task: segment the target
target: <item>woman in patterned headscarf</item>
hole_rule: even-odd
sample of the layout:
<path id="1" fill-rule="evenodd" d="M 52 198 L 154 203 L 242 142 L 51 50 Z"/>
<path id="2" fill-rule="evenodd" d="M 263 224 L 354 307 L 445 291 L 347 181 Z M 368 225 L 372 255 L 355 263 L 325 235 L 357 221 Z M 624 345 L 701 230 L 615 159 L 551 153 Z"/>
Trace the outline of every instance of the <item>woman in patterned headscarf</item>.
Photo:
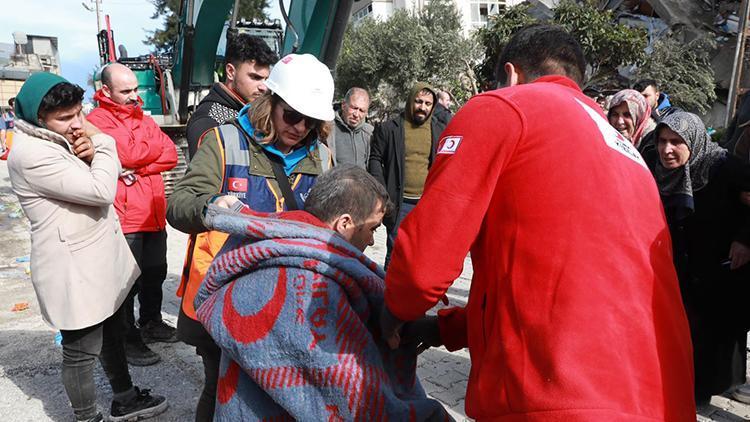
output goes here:
<path id="1" fill-rule="evenodd" d="M 655 124 L 650 117 L 651 113 L 651 108 L 644 97 L 637 91 L 630 89 L 626 89 L 620 91 L 613 96 L 610 102 L 610 108 L 608 114 L 609 123 L 616 129 L 637 148 L 644 136 L 654 129 Z"/>
<path id="2" fill-rule="evenodd" d="M 748 209 L 738 202 L 739 192 L 750 190 L 750 167 L 711 141 L 699 116 L 685 112 L 675 112 L 662 120 L 655 129 L 658 162 L 650 163 L 662 198 L 673 243 L 674 258 L 693 342 L 696 380 L 695 390 L 697 405 L 707 405 L 711 397 L 745 381 L 746 336 L 749 325 L 745 305 L 750 289 L 748 278 L 750 274 L 750 230 Z"/>

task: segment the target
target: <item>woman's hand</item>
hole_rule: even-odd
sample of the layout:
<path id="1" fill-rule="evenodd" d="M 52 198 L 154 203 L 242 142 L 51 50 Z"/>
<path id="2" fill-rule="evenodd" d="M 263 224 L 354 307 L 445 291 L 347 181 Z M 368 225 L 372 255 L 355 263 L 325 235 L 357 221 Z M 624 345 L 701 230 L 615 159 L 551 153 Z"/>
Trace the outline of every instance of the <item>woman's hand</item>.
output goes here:
<path id="1" fill-rule="evenodd" d="M 216 199 L 212 204 L 223 208 L 231 209 L 234 204 L 240 200 L 236 197 L 232 195 L 225 195 Z"/>

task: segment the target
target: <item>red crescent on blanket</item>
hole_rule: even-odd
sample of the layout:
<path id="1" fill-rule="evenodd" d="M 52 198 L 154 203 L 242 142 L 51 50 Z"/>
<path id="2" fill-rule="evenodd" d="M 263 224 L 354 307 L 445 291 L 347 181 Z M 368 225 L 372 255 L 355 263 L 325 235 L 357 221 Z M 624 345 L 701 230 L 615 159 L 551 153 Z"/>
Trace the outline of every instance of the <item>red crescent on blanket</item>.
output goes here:
<path id="1" fill-rule="evenodd" d="M 217 389 L 217 399 L 220 404 L 225 404 L 231 400 L 237 390 L 240 368 L 236 362 L 230 361 L 229 365 L 224 375 L 219 377 Z"/>
<path id="2" fill-rule="evenodd" d="M 223 316 L 222 314 L 223 322 L 229 334 L 237 341 L 243 344 L 246 344 L 257 341 L 265 337 L 273 327 L 279 316 L 285 301 L 287 290 L 286 269 L 281 266 L 275 289 L 272 297 L 257 313 L 249 315 L 240 315 L 234 306 L 232 299 L 232 293 L 236 282 L 231 284 L 224 297 Z"/>

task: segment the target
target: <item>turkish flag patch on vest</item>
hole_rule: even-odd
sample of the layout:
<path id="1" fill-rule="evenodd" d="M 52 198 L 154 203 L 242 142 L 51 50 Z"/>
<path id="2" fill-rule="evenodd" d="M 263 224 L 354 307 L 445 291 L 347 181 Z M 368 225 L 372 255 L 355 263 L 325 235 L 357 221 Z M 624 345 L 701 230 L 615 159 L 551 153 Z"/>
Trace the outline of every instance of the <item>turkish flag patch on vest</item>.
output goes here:
<path id="1" fill-rule="evenodd" d="M 247 192 L 248 186 L 247 179 L 243 178 L 233 178 L 229 177 L 228 180 L 228 190 L 236 192 Z"/>

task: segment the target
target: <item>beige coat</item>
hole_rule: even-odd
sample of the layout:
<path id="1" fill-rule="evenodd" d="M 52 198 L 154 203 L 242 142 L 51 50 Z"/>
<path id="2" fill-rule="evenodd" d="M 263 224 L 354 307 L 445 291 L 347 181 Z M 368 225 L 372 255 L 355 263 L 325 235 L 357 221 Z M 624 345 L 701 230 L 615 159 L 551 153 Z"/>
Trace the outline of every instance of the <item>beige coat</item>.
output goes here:
<path id="1" fill-rule="evenodd" d="M 90 166 L 76 157 L 64 137 L 26 122 L 16 120 L 13 151 L 9 156 L 8 167 L 13 190 L 31 224 L 31 276 L 44 320 L 54 328 L 68 330 L 79 329 L 95 325 L 110 316 L 119 308 L 140 272 L 123 235 L 113 205 L 115 199 L 117 178 L 121 170 L 113 138 L 103 133 L 92 137 L 96 152 Z"/>

